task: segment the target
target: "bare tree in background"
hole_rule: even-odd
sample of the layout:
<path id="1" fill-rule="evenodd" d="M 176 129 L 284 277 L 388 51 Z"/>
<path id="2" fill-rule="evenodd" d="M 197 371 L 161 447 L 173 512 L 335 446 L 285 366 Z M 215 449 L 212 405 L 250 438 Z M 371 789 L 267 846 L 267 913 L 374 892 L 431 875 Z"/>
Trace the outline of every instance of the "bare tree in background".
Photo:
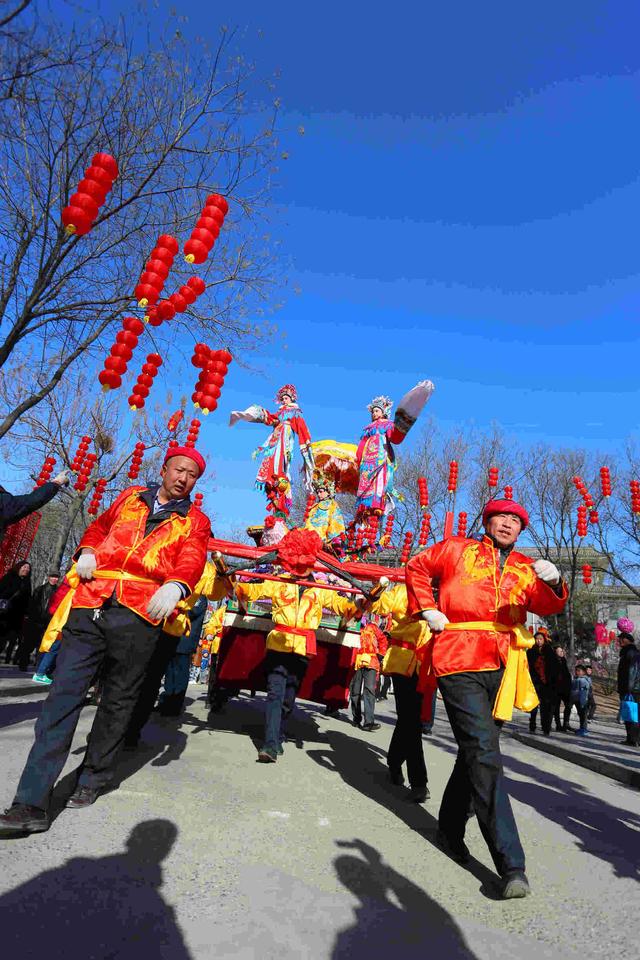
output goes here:
<path id="1" fill-rule="evenodd" d="M 5 378 L 24 370 L 17 405 L 0 411 L 0 437 L 55 389 L 73 363 L 88 352 L 102 350 L 123 314 L 134 309 L 133 288 L 159 234 L 167 231 L 186 241 L 207 194 L 214 189 L 228 197 L 231 209 L 210 260 L 197 270 L 209 286 L 206 294 L 191 309 L 154 332 L 160 343 L 174 344 L 184 332 L 213 344 L 247 348 L 272 331 L 264 317 L 276 269 L 263 219 L 273 170 L 275 106 L 266 115 L 248 95 L 254 82 L 251 68 L 235 53 L 233 33 L 222 31 L 215 51 L 182 40 L 176 22 L 167 22 L 164 40 L 155 47 L 129 35 L 123 22 L 111 26 L 98 19 L 69 32 L 53 19 L 39 21 L 17 4 L 13 19 L 6 12 L 0 42 L 3 61 L 0 93 L 0 362 Z M 115 155 L 121 172 L 91 232 L 83 237 L 65 235 L 60 213 L 98 150 Z M 194 272 L 178 257 L 165 291 L 168 296 Z"/>

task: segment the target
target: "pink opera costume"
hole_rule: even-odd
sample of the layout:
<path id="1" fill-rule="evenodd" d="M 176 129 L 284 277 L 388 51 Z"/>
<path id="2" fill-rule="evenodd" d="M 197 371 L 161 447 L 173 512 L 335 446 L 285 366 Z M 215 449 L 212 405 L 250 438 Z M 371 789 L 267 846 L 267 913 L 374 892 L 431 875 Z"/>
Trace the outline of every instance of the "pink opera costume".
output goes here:
<path id="1" fill-rule="evenodd" d="M 254 450 L 253 457 L 260 461 L 255 484 L 257 489 L 265 490 L 267 484 L 274 476 L 285 477 L 291 482 L 291 473 L 290 468 L 294 450 L 294 434 L 298 440 L 303 461 L 306 484 L 310 484 L 314 466 L 311 448 L 311 438 L 297 401 L 297 390 L 292 384 L 286 384 L 276 393 L 277 413 L 272 413 L 257 405 L 252 405 L 243 411 L 233 411 L 230 417 L 229 426 L 233 426 L 239 420 L 252 423 L 263 423 L 274 428 L 265 443 Z"/>
<path id="2" fill-rule="evenodd" d="M 434 386 L 429 380 L 420 382 L 402 397 L 393 420 L 389 419 L 393 402 L 386 396 L 375 397 L 368 406 L 372 421 L 363 429 L 356 453 L 356 460 L 359 476 L 356 497 L 356 519 L 361 520 L 374 513 L 387 514 L 394 511 L 394 478 L 396 467 L 394 446 L 402 442 L 433 392 Z"/>

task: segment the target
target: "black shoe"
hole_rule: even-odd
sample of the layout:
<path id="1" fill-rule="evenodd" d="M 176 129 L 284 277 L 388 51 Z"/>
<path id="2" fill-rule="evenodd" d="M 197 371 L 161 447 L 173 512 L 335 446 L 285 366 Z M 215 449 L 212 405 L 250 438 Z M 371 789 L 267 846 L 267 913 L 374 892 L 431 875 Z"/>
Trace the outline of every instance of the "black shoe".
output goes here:
<path id="1" fill-rule="evenodd" d="M 277 752 L 270 748 L 263 747 L 258 754 L 258 762 L 265 763 L 273 763 L 277 762 Z"/>
<path id="2" fill-rule="evenodd" d="M 389 770 L 389 779 L 391 783 L 397 786 L 404 786 L 404 778 L 403 774 L 401 770 Z"/>
<path id="3" fill-rule="evenodd" d="M 451 842 L 439 828 L 435 838 L 437 844 L 443 852 L 456 862 L 463 865 L 469 862 L 470 858 L 470 853 L 466 845 L 463 841 L 455 842 Z"/>
<path id="4" fill-rule="evenodd" d="M 361 727 L 362 725 L 362 721 L 361 719 L 357 720 L 355 718 L 350 722 L 356 727 Z"/>
<path id="5" fill-rule="evenodd" d="M 13 803 L 11 807 L 5 810 L 4 814 L 0 816 L 0 836 L 11 836 L 17 834 L 43 832 L 50 828 L 50 818 L 46 811 L 34 806 L 20 803 Z"/>
<path id="6" fill-rule="evenodd" d="M 381 728 L 381 724 L 374 722 L 371 723 L 365 724 L 361 727 L 363 731 L 372 732 Z"/>
<path id="7" fill-rule="evenodd" d="M 425 785 L 424 787 L 416 788 L 411 788 L 406 798 L 408 801 L 420 804 L 426 802 L 431 797 L 428 787 Z"/>
<path id="8" fill-rule="evenodd" d="M 67 808 L 78 809 L 87 807 L 96 802 L 101 792 L 99 788 L 93 788 L 86 786 L 78 786 L 72 795 L 70 796 L 65 805 Z"/>
<path id="9" fill-rule="evenodd" d="M 529 732 L 530 735 L 534 735 L 537 733 L 536 729 L 531 729 L 530 727 Z"/>
<path id="10" fill-rule="evenodd" d="M 516 871 L 506 874 L 503 878 L 503 886 L 501 892 L 502 899 L 510 899 L 523 898 L 531 894 L 531 890 L 526 876 L 523 871 Z"/>

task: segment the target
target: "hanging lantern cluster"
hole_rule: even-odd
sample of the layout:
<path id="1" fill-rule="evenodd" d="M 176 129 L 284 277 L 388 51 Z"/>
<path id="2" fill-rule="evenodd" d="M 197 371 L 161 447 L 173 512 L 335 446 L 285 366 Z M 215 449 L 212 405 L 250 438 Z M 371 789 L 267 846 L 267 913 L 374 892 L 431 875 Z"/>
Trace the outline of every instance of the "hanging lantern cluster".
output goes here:
<path id="1" fill-rule="evenodd" d="M 489 488 L 496 488 L 498 485 L 499 473 L 499 469 L 496 467 L 490 467 L 488 471 L 488 484 Z"/>
<path id="2" fill-rule="evenodd" d="M 167 424 L 167 428 L 170 432 L 174 432 L 177 428 L 179 424 L 182 420 L 184 415 L 181 408 L 171 415 Z"/>
<path id="3" fill-rule="evenodd" d="M 601 488 L 603 497 L 610 497 L 612 492 L 610 470 L 607 466 L 602 466 L 600 469 Z"/>
<path id="4" fill-rule="evenodd" d="M 504 487 L 504 495 L 505 499 L 512 500 L 513 498 L 513 487 L 509 485 L 508 485 Z"/>
<path id="5" fill-rule="evenodd" d="M 458 461 L 451 461 L 449 465 L 448 490 L 449 493 L 455 493 L 457 488 L 458 478 Z"/>
<path id="6" fill-rule="evenodd" d="M 142 442 L 137 442 L 135 446 L 127 477 L 132 480 L 137 479 L 144 455 L 145 449 L 145 444 Z"/>
<path id="7" fill-rule="evenodd" d="M 147 356 L 145 364 L 143 364 L 142 369 L 133 388 L 132 393 L 128 400 L 129 405 L 132 410 L 137 410 L 143 408 L 154 380 L 162 363 L 160 355 L 156 353 L 152 353 Z"/>
<path id="8" fill-rule="evenodd" d="M 228 204 L 225 198 L 218 194 L 211 194 L 206 199 L 205 203 L 195 227 L 191 233 L 190 239 L 184 244 L 185 262 L 199 264 L 205 262 L 214 245 L 228 211 Z"/>
<path id="9" fill-rule="evenodd" d="M 155 306 L 148 307 L 146 319 L 152 326 L 160 326 L 163 321 L 172 319 L 176 314 L 185 312 L 188 306 L 194 303 L 196 299 L 206 291 L 206 283 L 199 277 L 195 276 L 190 278 L 186 284 L 180 287 L 178 291 L 166 299 L 161 301 Z"/>
<path id="10" fill-rule="evenodd" d="M 377 542 L 380 517 L 378 513 L 372 513 L 369 517 L 366 532 L 366 536 L 370 547 L 374 548 Z"/>
<path id="11" fill-rule="evenodd" d="M 80 468 L 74 488 L 79 492 L 84 492 L 97 458 L 96 453 L 87 453 Z"/>
<path id="12" fill-rule="evenodd" d="M 159 238 L 141 274 L 138 282 L 134 290 L 134 294 L 139 306 L 143 308 L 156 304 L 162 291 L 175 257 L 179 249 L 179 245 L 176 239 L 170 235 L 163 234 Z"/>
<path id="13" fill-rule="evenodd" d="M 407 531 L 404 536 L 400 559 L 400 564 L 405 565 L 409 559 L 412 547 L 413 535 L 412 531 Z"/>
<path id="14" fill-rule="evenodd" d="M 194 496 L 194 504 L 197 509 L 202 509 L 203 501 L 203 495 L 201 492 L 197 492 Z"/>
<path id="15" fill-rule="evenodd" d="M 112 189 L 113 183 L 119 172 L 116 160 L 108 153 L 98 153 L 93 156 L 91 166 L 85 170 L 84 179 L 80 181 L 77 192 L 70 197 L 69 203 L 62 211 L 62 220 L 67 234 L 82 236 L 88 233 L 92 227 L 98 215 L 99 209 L 104 203 L 108 192 Z"/>
<path id="16" fill-rule="evenodd" d="M 357 529 L 355 539 L 355 550 L 357 553 L 361 552 L 364 546 L 365 527 L 361 525 Z"/>
<path id="17" fill-rule="evenodd" d="M 69 468 L 75 473 L 79 472 L 87 454 L 88 448 L 91 442 L 91 437 L 86 435 L 82 437 L 73 459 Z"/>
<path id="18" fill-rule="evenodd" d="M 427 482 L 426 478 L 422 476 L 418 478 L 418 488 L 420 508 L 424 512 L 429 504 L 429 495 Z"/>
<path id="19" fill-rule="evenodd" d="M 393 532 L 394 522 L 394 515 L 390 513 L 387 517 L 382 537 L 380 538 L 380 542 L 381 546 L 387 546 L 390 544 Z"/>
<path id="20" fill-rule="evenodd" d="M 89 507 L 87 512 L 91 515 L 97 515 L 101 501 L 103 497 L 107 484 L 107 479 L 101 478 L 97 480 Z"/>
<path id="21" fill-rule="evenodd" d="M 138 343 L 138 339 L 144 328 L 142 321 L 134 317 L 124 317 L 122 323 L 122 329 L 117 333 L 115 341 L 110 350 L 109 356 L 105 359 L 104 366 L 98 377 L 104 391 L 120 388 L 122 381 L 122 376 L 126 373 L 129 362 Z"/>
<path id="22" fill-rule="evenodd" d="M 197 419 L 192 419 L 185 444 L 186 447 L 194 447 L 200 431 L 201 421 Z"/>
<path id="23" fill-rule="evenodd" d="M 193 365 L 201 369 L 201 372 L 192 395 L 192 400 L 195 406 L 200 408 L 205 415 L 216 409 L 218 400 L 228 371 L 228 366 L 232 359 L 231 353 L 227 349 L 217 350 L 212 350 L 204 344 L 198 343 L 195 347 L 191 361 Z"/>
<path id="24" fill-rule="evenodd" d="M 45 458 L 43 466 L 36 480 L 36 487 L 40 487 L 49 481 L 56 461 L 54 457 L 50 456 Z"/>
<path id="25" fill-rule="evenodd" d="M 592 582 L 592 566 L 588 564 L 584 564 L 582 567 L 582 580 L 585 585 L 590 585 Z"/>
<path id="26" fill-rule="evenodd" d="M 426 547 L 430 531 L 431 515 L 428 513 L 423 513 L 419 534 L 418 543 L 419 547 Z"/>
<path id="27" fill-rule="evenodd" d="M 591 524 L 595 524 L 599 522 L 599 515 L 597 510 L 593 509 L 590 512 L 589 517 L 589 521 Z"/>
<path id="28" fill-rule="evenodd" d="M 348 527 L 347 538 L 347 544 L 349 552 L 353 553 L 355 548 L 356 532 L 355 527 L 353 524 Z"/>
<path id="29" fill-rule="evenodd" d="M 306 501 L 305 510 L 303 518 L 303 524 L 307 523 L 311 509 L 315 503 L 315 497 L 313 494 L 309 494 Z"/>
<path id="30" fill-rule="evenodd" d="M 587 535 L 587 508 L 583 503 L 577 507 L 577 533 L 578 537 L 583 538 Z"/>
<path id="31" fill-rule="evenodd" d="M 588 491 L 587 487 L 582 478 L 576 475 L 571 479 L 578 492 L 582 497 L 584 505 L 589 512 L 589 522 L 595 524 L 599 522 L 599 517 L 598 512 L 595 508 L 595 504 L 593 498 Z"/>
<path id="32" fill-rule="evenodd" d="M 630 480 L 630 487 L 632 511 L 636 516 L 640 516 L 640 481 L 634 480 Z"/>
<path id="33" fill-rule="evenodd" d="M 460 512 L 458 516 L 458 521 L 457 536 L 462 537 L 466 537 L 467 533 L 467 524 L 468 516 L 466 512 Z M 497 485 L 497 479 L 496 482 Z"/>

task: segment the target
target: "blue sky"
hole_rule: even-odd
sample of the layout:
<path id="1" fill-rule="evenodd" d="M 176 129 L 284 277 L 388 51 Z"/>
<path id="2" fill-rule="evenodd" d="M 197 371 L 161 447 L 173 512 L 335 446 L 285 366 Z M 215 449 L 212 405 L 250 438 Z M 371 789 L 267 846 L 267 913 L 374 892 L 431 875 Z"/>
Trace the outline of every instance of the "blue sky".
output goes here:
<path id="1" fill-rule="evenodd" d="M 429 377 L 437 384 L 429 412 L 448 425 L 468 420 L 487 425 L 496 420 L 525 443 L 541 440 L 615 450 L 638 425 L 637 318 L 640 301 L 636 223 L 640 204 L 638 112 L 640 7 L 634 2 L 475 2 L 370 4 L 265 2 L 194 0 L 186 9 L 185 34 L 215 38 L 220 23 L 240 27 L 239 44 L 264 77 L 278 72 L 283 147 L 290 155 L 280 166 L 274 222 L 290 265 L 286 302 L 276 319 L 287 340 L 278 339 L 256 361 L 260 375 L 232 367 L 218 410 L 201 433 L 217 475 L 217 492 L 207 499 L 221 529 L 261 519 L 263 499 L 251 490 L 255 468 L 249 453 L 266 435 L 261 428 L 243 424 L 227 430 L 228 410 L 269 400 L 282 381 L 295 382 L 313 436 L 355 441 L 366 418 L 365 406 L 373 394 L 383 392 L 397 398 L 420 378 Z"/>

